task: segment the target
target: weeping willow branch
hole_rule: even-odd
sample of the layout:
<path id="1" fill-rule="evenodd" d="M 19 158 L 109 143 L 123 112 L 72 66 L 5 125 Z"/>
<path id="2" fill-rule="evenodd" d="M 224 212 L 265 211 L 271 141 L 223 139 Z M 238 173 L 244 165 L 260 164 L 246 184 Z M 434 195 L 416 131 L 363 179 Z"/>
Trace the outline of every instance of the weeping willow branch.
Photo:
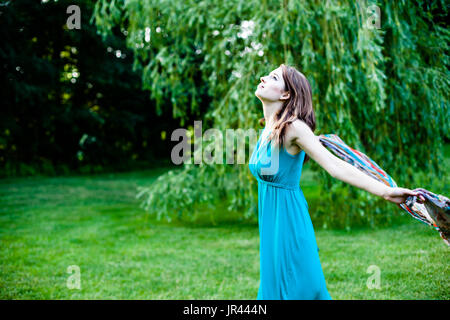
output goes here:
<path id="1" fill-rule="evenodd" d="M 372 1 L 316 1 L 282 1 L 230 0 L 226 2 L 183 0 L 141 2 L 137 0 L 119 1 L 97 1 L 93 18 L 100 32 L 106 35 L 116 26 L 126 29 L 128 46 L 134 51 L 135 67 L 143 71 L 143 87 L 149 90 L 158 110 L 169 108 L 182 124 L 190 113 L 209 119 L 217 129 L 257 127 L 258 120 L 262 115 L 261 104 L 254 95 L 258 79 L 283 63 L 294 64 L 309 78 L 312 87 L 318 134 L 333 132 L 362 151 L 384 158 L 382 165 L 397 177 L 399 185 L 412 188 L 420 180 L 414 172 L 425 171 L 429 177 L 442 176 L 442 152 L 443 136 L 448 134 L 448 47 L 449 33 L 443 22 L 448 10 L 445 1 L 419 1 L 379 3 Z M 180 211 L 192 212 L 196 202 L 209 201 L 225 195 L 231 209 L 242 208 L 242 216 L 251 217 L 257 204 L 256 187 L 247 165 L 224 166 L 186 167 L 176 173 L 167 174 L 152 187 L 140 194 L 145 199 L 145 207 L 169 218 Z M 350 186 L 332 181 L 317 165 L 311 164 L 312 169 L 320 171 L 319 177 L 326 208 L 318 205 L 311 215 L 319 225 L 339 225 L 376 224 L 379 215 L 383 224 L 396 213 Z M 381 13 L 380 28 L 367 28 L 367 22 L 371 14 L 368 5 L 377 5 Z M 199 106 L 208 102 L 207 111 L 202 115 L 198 114 Z M 351 202 L 343 197 L 352 193 Z M 442 183 L 432 178 L 427 183 Z"/>

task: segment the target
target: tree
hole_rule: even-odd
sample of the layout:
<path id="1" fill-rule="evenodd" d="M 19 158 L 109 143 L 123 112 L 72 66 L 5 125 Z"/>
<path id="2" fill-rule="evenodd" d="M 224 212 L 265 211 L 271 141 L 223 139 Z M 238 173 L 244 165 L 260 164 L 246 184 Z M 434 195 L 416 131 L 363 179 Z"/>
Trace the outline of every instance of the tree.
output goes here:
<path id="1" fill-rule="evenodd" d="M 126 48 L 124 30 L 117 27 L 112 29 L 112 33 L 103 42 L 90 20 L 95 5 L 92 1 L 77 1 L 76 5 L 80 7 L 80 29 L 68 29 L 67 21 L 70 16 L 66 9 L 74 3 L 68 0 L 46 1 L 16 0 L 3 3 L 0 7 L 0 33 L 2 40 L 0 45 L 1 73 L 0 93 L 2 98 L 0 125 L 0 175 L 54 174 L 75 171 L 89 172 L 94 171 L 127 169 L 140 163 L 147 165 L 160 160 L 169 151 L 168 146 L 161 138 L 161 132 L 175 128 L 179 124 L 172 119 L 170 111 L 156 113 L 153 101 L 148 98 L 148 92 L 142 89 L 140 74 L 132 71 L 133 60 L 132 51 Z"/>
<path id="2" fill-rule="evenodd" d="M 211 0 L 197 1 L 103 1 L 97 2 L 94 16 L 97 27 L 105 35 L 109 34 L 112 26 L 119 25 L 128 31 L 127 46 L 134 51 L 135 67 L 141 68 L 144 88 L 149 89 L 159 108 L 172 108 L 174 117 L 184 118 L 188 111 L 198 110 L 199 98 L 206 88 L 212 102 L 202 120 L 218 129 L 256 127 L 258 119 L 262 117 L 261 106 L 254 93 L 260 77 L 283 62 L 298 67 L 311 82 L 319 133 L 336 133 L 349 144 L 369 155 L 384 168 L 388 168 L 399 184 L 409 187 L 420 180 L 413 173 L 419 169 L 442 178 L 442 148 L 444 136 L 448 137 L 448 59 L 447 50 L 449 34 L 445 24 L 447 9 L 444 1 L 389 2 L 373 7 L 377 2 L 349 1 L 249 1 L 233 0 L 220 3 Z M 207 203 L 224 198 L 229 200 L 229 210 L 241 210 L 246 218 L 256 214 L 256 182 L 245 165 L 185 165 L 180 172 L 169 172 L 139 194 L 146 197 L 145 207 L 169 219 L 175 214 L 190 213 L 194 204 Z M 363 223 L 389 222 L 393 208 L 363 191 L 333 179 L 313 162 L 312 168 L 319 171 L 323 190 L 321 199 L 326 205 L 318 208 L 316 213 L 325 226 L 333 224 L 348 226 Z M 380 28 L 374 27 L 373 20 L 378 18 L 373 8 L 381 12 Z M 168 96 L 172 103 L 163 105 Z"/>

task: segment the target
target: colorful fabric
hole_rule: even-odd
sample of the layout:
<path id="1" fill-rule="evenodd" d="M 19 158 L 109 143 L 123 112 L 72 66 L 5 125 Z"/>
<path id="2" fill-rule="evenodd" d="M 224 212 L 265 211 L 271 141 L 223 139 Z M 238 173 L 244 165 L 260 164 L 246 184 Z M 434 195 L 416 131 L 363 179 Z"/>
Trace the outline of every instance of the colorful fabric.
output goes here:
<path id="1" fill-rule="evenodd" d="M 423 204 L 416 202 L 416 196 L 411 196 L 403 203 L 397 205 L 414 218 L 436 229 L 446 244 L 450 246 L 450 202 L 449 198 L 439 194 L 434 193 L 422 188 L 413 189 L 422 195 L 426 199 Z M 341 159 L 349 163 L 373 178 L 392 187 L 397 187 L 396 182 L 374 161 L 361 152 L 350 147 L 346 144 L 335 134 L 324 134 L 319 136 L 321 143 Z"/>

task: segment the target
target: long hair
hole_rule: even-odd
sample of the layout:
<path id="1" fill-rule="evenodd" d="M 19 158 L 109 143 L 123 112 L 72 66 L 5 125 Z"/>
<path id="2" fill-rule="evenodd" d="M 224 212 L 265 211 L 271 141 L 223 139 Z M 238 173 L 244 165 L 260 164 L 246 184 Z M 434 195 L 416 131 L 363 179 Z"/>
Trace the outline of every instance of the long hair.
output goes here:
<path id="1" fill-rule="evenodd" d="M 298 119 L 304 121 L 311 129 L 314 132 L 316 128 L 316 120 L 313 108 L 311 87 L 309 82 L 305 76 L 294 67 L 281 64 L 282 74 L 285 84 L 285 90 L 290 92 L 290 98 L 284 102 L 283 106 L 280 109 L 275 115 L 274 121 L 274 126 L 268 138 L 268 142 L 273 139 L 275 141 L 275 145 L 281 146 L 285 141 L 284 136 L 288 125 Z M 264 117 L 259 120 L 260 125 L 264 127 L 265 119 Z M 305 154 L 304 164 L 309 160 L 309 156 Z"/>

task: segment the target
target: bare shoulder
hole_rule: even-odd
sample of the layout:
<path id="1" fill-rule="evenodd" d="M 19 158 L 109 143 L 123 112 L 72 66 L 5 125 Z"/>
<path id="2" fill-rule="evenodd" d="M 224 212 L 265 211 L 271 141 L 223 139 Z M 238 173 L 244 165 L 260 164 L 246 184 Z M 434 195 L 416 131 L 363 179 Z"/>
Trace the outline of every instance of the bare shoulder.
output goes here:
<path id="1" fill-rule="evenodd" d="M 306 122 L 300 119 L 296 119 L 296 120 L 288 125 L 286 132 L 286 138 L 289 143 L 295 145 L 300 146 L 303 150 L 303 146 L 307 143 L 313 140 L 317 140 L 317 136 L 313 132 Z"/>
<path id="2" fill-rule="evenodd" d="M 304 121 L 300 119 L 296 119 L 296 120 L 289 124 L 287 127 L 286 133 L 287 137 L 292 138 L 301 138 L 301 136 L 307 136 L 314 135 L 314 134 L 309 126 Z"/>

